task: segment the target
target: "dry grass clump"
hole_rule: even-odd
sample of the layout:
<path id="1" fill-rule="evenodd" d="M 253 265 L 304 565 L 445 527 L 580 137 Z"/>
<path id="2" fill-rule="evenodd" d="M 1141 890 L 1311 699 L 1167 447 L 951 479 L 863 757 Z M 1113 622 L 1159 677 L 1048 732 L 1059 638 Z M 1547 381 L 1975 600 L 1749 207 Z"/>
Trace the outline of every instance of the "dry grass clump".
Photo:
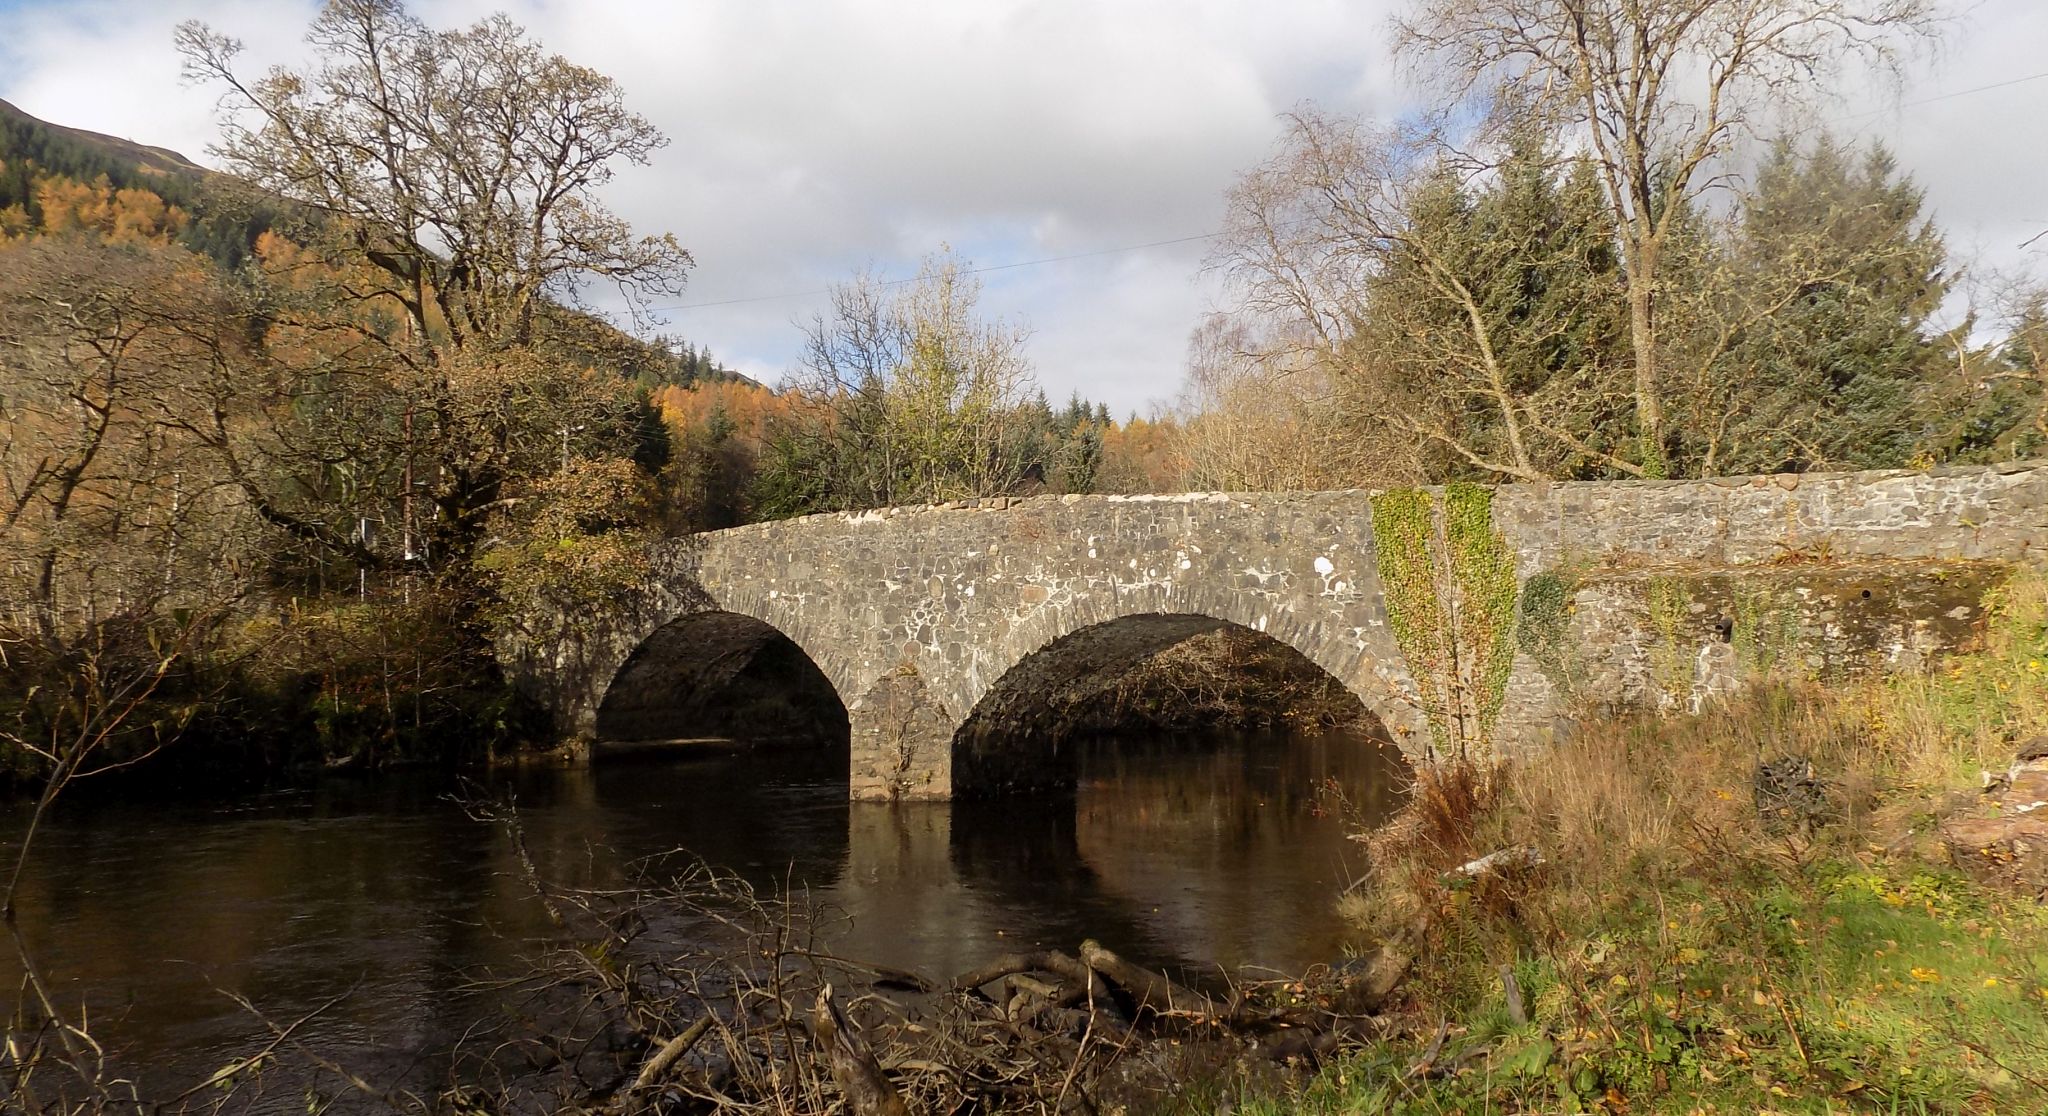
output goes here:
<path id="1" fill-rule="evenodd" d="M 1539 898 L 1564 914 L 1585 912 L 1677 879 L 1715 872 L 1731 849 L 1767 858 L 1850 854 L 1897 837 L 1878 828 L 1933 811 L 1942 792 L 1977 789 L 1982 771 L 2004 770 L 2016 742 L 2048 731 L 2048 571 L 2023 571 L 1996 592 L 1980 652 L 1953 659 L 1929 673 L 1829 683 L 1779 677 L 1691 716 L 1592 718 L 1556 745 L 1500 763 L 1450 762 L 1420 771 L 1411 790 L 1411 808 L 1393 824 L 1363 837 L 1376 870 L 1368 892 L 1346 897 L 1347 910 L 1381 933 L 1412 927 L 1415 917 L 1443 907 L 1452 891 L 1471 892 L 1473 879 L 1456 868 L 1497 850 L 1532 847 L 1542 852 L 1541 889 L 1523 888 L 1522 903 Z M 1790 835 L 1762 823 L 1756 795 L 1759 765 L 1787 759 L 1808 761 L 1826 793 L 1826 814 Z"/>
<path id="2" fill-rule="evenodd" d="M 1857 742 L 1855 718 L 1813 689 L 1767 691 L 1696 716 L 1667 721 L 1649 717 L 1594 722 L 1542 753 L 1499 763 L 1449 762 L 1420 770 L 1410 791 L 1410 806 L 1393 824 L 1363 837 L 1375 872 L 1366 889 L 1345 899 L 1347 913 L 1381 934 L 1426 933 L 1430 918 L 1463 914 L 1472 904 L 1570 926 L 1586 913 L 1669 880 L 1697 874 L 1702 854 L 1717 857 L 1730 839 L 1775 851 L 1782 843 L 1758 825 L 1752 783 L 1760 761 L 1803 755 L 1832 786 L 1829 801 L 1838 821 L 1859 825 L 1867 820 L 1875 776 Z M 1460 869 L 1494 852 L 1529 849 L 1541 856 L 1508 855 L 1484 872 Z"/>
<path id="3" fill-rule="evenodd" d="M 1981 648 L 1922 675 L 1832 683 L 1777 677 L 1695 715 L 1592 718 L 1557 745 L 1498 763 L 1451 762 L 1418 771 L 1409 808 L 1395 823 L 1365 836 L 1374 873 L 1344 904 L 1351 918 L 1414 961 L 1405 1009 L 1440 1023 L 1450 1037 L 1438 1061 L 1458 1059 L 1425 1097 L 1451 1111 L 1482 1104 L 1546 1111 L 1715 1097 L 1722 1110 L 1812 1106 L 1962 1112 L 2048 1109 L 2048 913 L 2030 899 L 1993 892 L 1958 873 L 1927 835 L 1948 809 L 1974 806 L 1982 772 L 2005 770 L 2016 743 L 2048 730 L 2048 572 L 2016 575 L 1995 602 Z"/>

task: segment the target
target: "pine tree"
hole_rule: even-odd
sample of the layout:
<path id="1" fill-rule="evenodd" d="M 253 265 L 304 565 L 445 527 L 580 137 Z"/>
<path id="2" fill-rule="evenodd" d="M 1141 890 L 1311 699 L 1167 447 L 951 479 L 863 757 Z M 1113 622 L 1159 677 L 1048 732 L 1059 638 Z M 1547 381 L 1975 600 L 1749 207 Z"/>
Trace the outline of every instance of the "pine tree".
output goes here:
<path id="1" fill-rule="evenodd" d="M 1490 181 L 1471 187 L 1449 164 L 1440 164 L 1407 198 L 1401 239 L 1372 277 L 1346 363 L 1355 370 L 1348 401 L 1356 424 L 1377 425 L 1389 406 L 1403 409 L 1403 425 L 1426 433 L 1433 477 L 1498 477 L 1504 467 L 1525 476 L 1600 476 L 1609 472 L 1599 453 L 1622 454 L 1629 414 L 1612 408 L 1609 380 L 1624 368 L 1627 339 L 1613 238 L 1590 167 L 1581 160 L 1560 160 L 1533 131 L 1515 136 Z"/>
<path id="2" fill-rule="evenodd" d="M 1745 417 L 1731 432 L 1730 449 L 1717 472 L 1890 467 L 1902 464 L 1929 431 L 1925 390 L 1936 353 L 1925 324 L 1948 290 L 1947 251 L 1939 232 L 1923 214 L 1923 192 L 1881 146 L 1857 156 L 1824 135 L 1805 151 L 1787 137 L 1775 142 L 1742 209 L 1729 280 L 1753 291 L 1784 292 L 1728 355 L 1735 368 L 1749 379 L 1748 397 L 1734 401 Z"/>

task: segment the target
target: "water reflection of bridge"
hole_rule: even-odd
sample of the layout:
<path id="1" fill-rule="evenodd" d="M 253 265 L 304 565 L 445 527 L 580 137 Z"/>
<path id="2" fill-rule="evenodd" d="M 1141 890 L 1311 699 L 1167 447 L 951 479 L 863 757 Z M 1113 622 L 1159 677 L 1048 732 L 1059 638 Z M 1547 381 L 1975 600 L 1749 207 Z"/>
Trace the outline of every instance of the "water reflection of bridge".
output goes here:
<path id="1" fill-rule="evenodd" d="M 1301 739 L 1272 735 L 1169 742 L 1091 742 L 1081 746 L 1079 785 L 1061 793 L 950 802 L 858 802 L 844 796 L 841 752 L 763 744 L 553 773 L 520 794 L 541 874 L 567 884 L 618 882 L 589 876 L 601 864 L 678 849 L 739 874 L 766 894 L 793 887 L 841 915 L 835 948 L 846 955 L 941 974 L 1019 948 L 1075 948 L 1084 936 L 1149 962 L 1308 964 L 1337 951 L 1334 899 L 1364 868 L 1348 830 L 1389 814 L 1405 769 L 1396 750 L 1365 734 L 1336 733 Z M 609 846 L 619 857 L 591 859 L 591 845 Z M 1337 795 L 1349 800 L 1352 817 L 1342 817 Z"/>
<path id="2" fill-rule="evenodd" d="M 1362 865 L 1347 827 L 1386 816 L 1395 800 L 1398 762 L 1390 750 L 1363 736 L 1333 735 L 1310 741 L 1237 740 L 1190 753 L 1165 749 L 1099 751 L 1090 759 L 1098 774 L 1063 796 L 950 803 L 854 804 L 849 808 L 846 865 L 828 895 L 851 919 L 846 949 L 910 967 L 949 973 L 1012 949 L 1073 948 L 1086 936 L 1148 962 L 1227 966 L 1256 962 L 1291 968 L 1337 957 L 1341 929 L 1331 905 Z M 1324 788 L 1342 789 L 1356 813 L 1345 819 Z"/>

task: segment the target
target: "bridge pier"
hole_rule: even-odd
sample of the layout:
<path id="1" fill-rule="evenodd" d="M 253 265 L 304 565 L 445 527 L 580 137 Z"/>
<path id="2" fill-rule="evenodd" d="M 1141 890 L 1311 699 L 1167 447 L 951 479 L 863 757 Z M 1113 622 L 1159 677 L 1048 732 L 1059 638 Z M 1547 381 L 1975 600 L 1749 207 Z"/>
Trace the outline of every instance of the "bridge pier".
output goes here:
<path id="1" fill-rule="evenodd" d="M 886 672 L 871 688 L 848 707 L 851 752 L 850 795 L 855 800 L 946 799 L 952 797 L 952 741 L 957 726 L 914 667 L 905 663 Z"/>

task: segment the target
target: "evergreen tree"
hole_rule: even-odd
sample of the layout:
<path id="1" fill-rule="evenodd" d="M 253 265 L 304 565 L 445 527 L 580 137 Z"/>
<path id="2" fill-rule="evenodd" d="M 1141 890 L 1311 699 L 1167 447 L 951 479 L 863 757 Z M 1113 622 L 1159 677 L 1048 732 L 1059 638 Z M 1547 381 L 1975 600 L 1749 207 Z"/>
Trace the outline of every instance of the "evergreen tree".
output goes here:
<path id="1" fill-rule="evenodd" d="M 1621 429 L 1630 421 L 1611 382 L 1626 366 L 1627 333 L 1619 295 L 1617 253 L 1592 170 L 1583 160 L 1560 161 L 1535 132 L 1516 134 L 1490 181 L 1471 187 L 1453 166 L 1439 162 L 1402 200 L 1402 225 L 1365 288 L 1365 302 L 1344 352 L 1346 405 L 1360 428 L 1380 425 L 1392 411 L 1401 425 L 1421 435 L 1435 477 L 1600 476 L 1610 471 L 1603 454 L 1623 454 Z"/>
<path id="2" fill-rule="evenodd" d="M 1754 301 L 1760 294 L 1768 311 L 1746 327 L 1725 361 L 1748 386 L 1729 406 L 1739 415 L 1715 471 L 1740 473 L 1828 468 L 1872 468 L 1901 466 L 1929 432 L 1928 386 L 1931 363 L 1940 360 L 1925 325 L 1949 289 L 1946 246 L 1923 209 L 1923 192 L 1881 146 L 1857 156 L 1824 135 L 1805 151 L 1789 138 L 1778 139 L 1761 167 L 1754 191 L 1744 199 L 1723 282 L 1740 285 Z"/>

